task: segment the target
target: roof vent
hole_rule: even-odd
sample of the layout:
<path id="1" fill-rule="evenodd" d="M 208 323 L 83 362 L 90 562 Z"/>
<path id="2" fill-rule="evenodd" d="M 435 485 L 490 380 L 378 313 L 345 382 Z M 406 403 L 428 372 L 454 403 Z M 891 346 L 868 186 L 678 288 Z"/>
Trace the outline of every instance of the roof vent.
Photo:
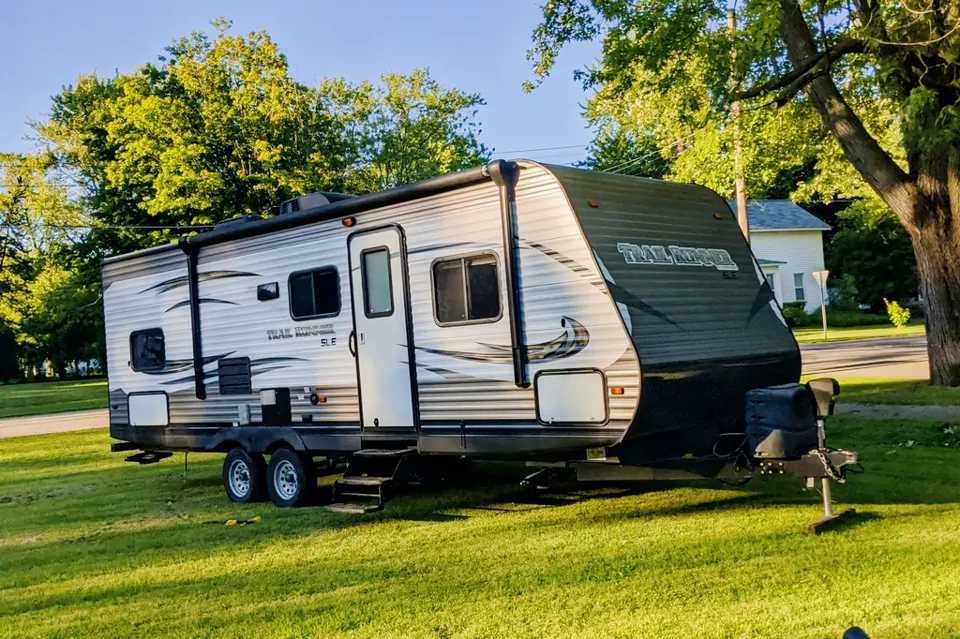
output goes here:
<path id="1" fill-rule="evenodd" d="M 215 228 L 220 228 L 230 226 L 238 226 L 259 221 L 263 219 L 260 215 L 252 214 L 245 214 L 215 223 Z"/>
<path id="2" fill-rule="evenodd" d="M 297 212 L 304 210 L 320 207 L 332 203 L 355 197 L 356 196 L 330 192 L 315 192 L 282 202 L 280 206 L 280 215 Z"/>

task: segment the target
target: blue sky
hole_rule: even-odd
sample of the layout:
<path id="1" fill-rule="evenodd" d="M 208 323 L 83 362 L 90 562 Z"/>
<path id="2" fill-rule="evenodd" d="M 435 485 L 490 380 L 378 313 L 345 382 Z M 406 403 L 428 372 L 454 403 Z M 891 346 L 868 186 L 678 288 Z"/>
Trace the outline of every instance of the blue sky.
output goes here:
<path id="1" fill-rule="evenodd" d="M 532 151 L 526 150 L 586 145 L 592 137 L 579 113 L 588 96 L 572 77 L 572 71 L 599 56 L 599 45 L 592 43 L 576 45 L 565 51 L 554 74 L 533 94 L 524 94 L 520 84 L 532 76 L 525 54 L 540 13 L 538 0 L 487 3 L 465 0 L 289 0 L 270 2 L 251 0 L 168 0 L 159 4 L 113 0 L 5 2 L 0 19 L 0 92 L 0 152 L 29 152 L 33 147 L 27 120 L 44 118 L 52 96 L 83 73 L 94 71 L 106 76 L 129 71 L 157 57 L 171 40 L 195 30 L 212 30 L 208 21 L 221 16 L 233 21 L 235 31 L 267 30 L 287 56 L 293 77 L 310 86 L 325 77 L 345 77 L 352 81 L 374 79 L 386 72 L 407 72 L 416 67 L 429 67 L 434 77 L 445 86 L 482 94 L 489 104 L 478 114 L 483 124 L 482 141 L 501 154 L 565 163 L 584 158 L 583 147 Z"/>

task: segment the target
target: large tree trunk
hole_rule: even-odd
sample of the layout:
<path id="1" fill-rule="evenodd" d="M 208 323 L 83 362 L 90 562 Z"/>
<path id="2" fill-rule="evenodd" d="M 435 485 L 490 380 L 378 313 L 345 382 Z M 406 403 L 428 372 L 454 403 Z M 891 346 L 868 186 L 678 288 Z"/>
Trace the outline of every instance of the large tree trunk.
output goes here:
<path id="1" fill-rule="evenodd" d="M 911 232 L 925 309 L 931 384 L 960 387 L 960 243 L 950 223 L 951 216 L 949 211 L 934 211 L 926 223 Z"/>
<path id="2" fill-rule="evenodd" d="M 931 384 L 960 387 L 960 157 L 956 151 L 911 153 L 912 175 L 907 175 L 879 145 L 844 99 L 829 72 L 811 78 L 805 89 L 826 127 L 837 139 L 847 158 L 871 187 L 897 216 L 911 236 L 916 256 L 925 308 Z M 802 69 L 812 58 L 824 55 L 819 51 L 797 0 L 780 0 L 782 15 L 780 29 L 793 67 Z"/>

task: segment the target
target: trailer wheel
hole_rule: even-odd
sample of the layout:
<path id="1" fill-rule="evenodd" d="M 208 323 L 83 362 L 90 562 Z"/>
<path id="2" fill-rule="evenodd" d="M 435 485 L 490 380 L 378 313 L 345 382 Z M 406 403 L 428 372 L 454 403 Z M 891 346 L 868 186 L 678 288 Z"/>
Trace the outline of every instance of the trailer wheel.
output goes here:
<path id="1" fill-rule="evenodd" d="M 312 459 L 301 455 L 289 448 L 282 448 L 271 455 L 267 472 L 267 487 L 271 502 L 279 507 L 300 507 L 309 503 L 316 491 L 317 480 L 315 468 Z"/>
<path id="2" fill-rule="evenodd" d="M 266 464 L 262 455 L 258 454 L 250 454 L 240 447 L 235 447 L 228 452 L 223 465 L 223 482 L 227 496 L 231 501 L 241 503 L 250 503 L 264 501 L 266 497 Z"/>

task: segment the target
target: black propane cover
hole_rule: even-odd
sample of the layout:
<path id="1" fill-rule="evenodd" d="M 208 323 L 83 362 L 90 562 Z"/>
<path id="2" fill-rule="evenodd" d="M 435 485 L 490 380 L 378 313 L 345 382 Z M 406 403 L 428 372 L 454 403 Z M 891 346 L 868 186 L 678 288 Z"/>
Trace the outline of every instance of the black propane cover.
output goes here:
<path id="1" fill-rule="evenodd" d="M 749 390 L 746 395 L 746 440 L 748 453 L 755 457 L 780 459 L 799 457 L 818 447 L 816 419 L 813 403 L 808 388 L 799 384 L 785 384 L 771 387 Z"/>

